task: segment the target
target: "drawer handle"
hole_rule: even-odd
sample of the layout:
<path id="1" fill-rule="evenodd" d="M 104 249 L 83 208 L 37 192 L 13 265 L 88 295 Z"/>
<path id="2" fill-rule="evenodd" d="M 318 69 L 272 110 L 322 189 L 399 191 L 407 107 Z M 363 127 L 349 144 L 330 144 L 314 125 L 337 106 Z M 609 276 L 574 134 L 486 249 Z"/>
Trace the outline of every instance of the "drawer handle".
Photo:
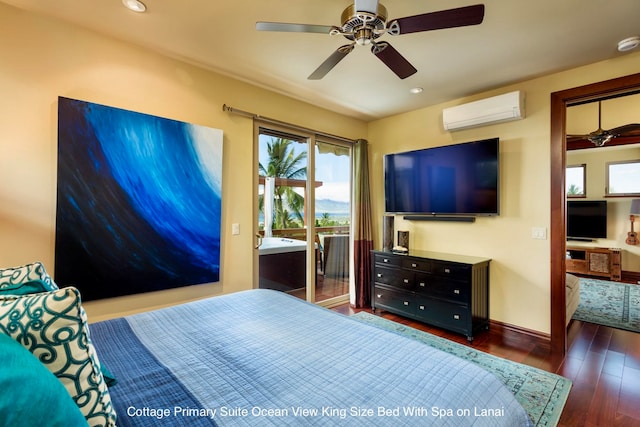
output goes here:
<path id="1" fill-rule="evenodd" d="M 412 263 L 411 265 L 414 269 L 415 267 L 416 269 L 417 265 L 416 263 Z"/>
<path id="2" fill-rule="evenodd" d="M 460 320 L 460 315 L 456 314 L 454 314 L 453 317 L 455 320 Z"/>
<path id="3" fill-rule="evenodd" d="M 377 276 L 378 278 L 382 278 L 383 277 L 382 273 L 378 273 Z"/>
<path id="4" fill-rule="evenodd" d="M 449 268 L 445 268 L 444 271 L 444 272 L 448 274 L 452 272 L 451 271 Z"/>
<path id="5" fill-rule="evenodd" d="M 421 287 L 426 287 L 426 283 L 424 282 L 420 282 L 419 285 Z"/>
<path id="6" fill-rule="evenodd" d="M 409 306 L 409 301 L 405 301 L 402 303 L 406 306 Z"/>
<path id="7" fill-rule="evenodd" d="M 459 295 L 460 294 L 460 290 L 459 289 L 455 289 L 454 292 L 454 294 L 458 294 Z"/>
<path id="8" fill-rule="evenodd" d="M 409 283 L 409 279 L 405 279 L 407 278 L 403 279 L 403 281 L 406 285 L 407 284 Z"/>
<path id="9" fill-rule="evenodd" d="M 420 305 L 419 308 L 421 310 L 425 310 L 425 306 L 424 305 Z"/>
<path id="10" fill-rule="evenodd" d="M 389 261 L 389 259 L 385 258 L 383 260 L 384 263 L 388 263 Z"/>
<path id="11" fill-rule="evenodd" d="M 381 294 L 377 294 L 376 297 L 378 298 L 382 298 L 383 295 Z"/>

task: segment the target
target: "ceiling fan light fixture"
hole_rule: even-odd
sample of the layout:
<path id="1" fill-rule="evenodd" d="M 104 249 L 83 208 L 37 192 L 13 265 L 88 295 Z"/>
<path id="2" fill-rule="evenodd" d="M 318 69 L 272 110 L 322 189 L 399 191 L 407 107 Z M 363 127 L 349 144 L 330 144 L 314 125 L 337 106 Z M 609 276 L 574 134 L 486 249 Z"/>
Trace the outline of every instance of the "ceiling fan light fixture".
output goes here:
<path id="1" fill-rule="evenodd" d="M 138 0 L 122 0 L 123 5 L 128 9 L 134 12 L 141 13 L 145 12 L 146 10 L 146 5 L 140 1 Z"/>
<path id="2" fill-rule="evenodd" d="M 634 49 L 640 45 L 640 36 L 634 36 L 632 37 L 626 38 L 618 42 L 617 49 L 618 47 L 618 51 L 623 52 L 629 51 Z"/>

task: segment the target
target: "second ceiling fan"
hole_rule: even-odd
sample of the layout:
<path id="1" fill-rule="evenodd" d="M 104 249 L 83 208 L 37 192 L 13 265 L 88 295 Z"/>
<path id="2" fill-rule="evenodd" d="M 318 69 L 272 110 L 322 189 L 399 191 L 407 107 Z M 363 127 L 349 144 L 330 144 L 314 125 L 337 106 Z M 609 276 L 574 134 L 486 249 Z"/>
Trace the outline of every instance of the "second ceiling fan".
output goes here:
<path id="1" fill-rule="evenodd" d="M 610 142 L 612 139 L 624 136 L 640 136 L 640 124 L 634 123 L 623 125 L 612 129 L 606 130 L 602 128 L 602 112 L 601 101 L 598 101 L 598 129 L 588 134 L 580 135 L 567 135 L 567 145 L 575 144 L 583 140 L 589 141 L 589 142 L 597 147 L 601 147 Z"/>
<path id="2" fill-rule="evenodd" d="M 393 71 L 400 79 L 404 79 L 416 73 L 417 69 L 386 41 L 376 41 L 379 37 L 386 33 L 393 36 L 412 33 L 481 24 L 484 17 L 484 5 L 481 4 L 421 14 L 387 21 L 388 16 L 386 8 L 376 0 L 355 0 L 355 3 L 346 8 L 342 13 L 341 26 L 332 26 L 268 22 L 256 22 L 256 29 L 260 31 L 296 32 L 318 33 L 333 35 L 341 35 L 348 39 L 351 43 L 340 47 L 321 64 L 307 79 L 320 80 L 354 49 L 355 45 L 371 45 L 371 52 Z"/>

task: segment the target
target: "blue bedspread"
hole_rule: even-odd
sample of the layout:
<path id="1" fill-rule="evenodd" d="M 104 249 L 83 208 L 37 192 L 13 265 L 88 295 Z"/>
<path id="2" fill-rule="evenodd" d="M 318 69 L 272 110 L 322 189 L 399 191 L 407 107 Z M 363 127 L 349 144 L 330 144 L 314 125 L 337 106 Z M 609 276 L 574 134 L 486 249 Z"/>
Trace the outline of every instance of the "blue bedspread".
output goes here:
<path id="1" fill-rule="evenodd" d="M 276 291 L 251 290 L 90 325 L 91 335 L 101 360 L 119 380 L 109 391 L 119 416 L 118 426 L 325 426 L 329 425 L 346 426 L 526 426 L 532 425 L 526 413 L 509 392 L 493 375 L 470 363 L 410 339 L 376 328 Z"/>

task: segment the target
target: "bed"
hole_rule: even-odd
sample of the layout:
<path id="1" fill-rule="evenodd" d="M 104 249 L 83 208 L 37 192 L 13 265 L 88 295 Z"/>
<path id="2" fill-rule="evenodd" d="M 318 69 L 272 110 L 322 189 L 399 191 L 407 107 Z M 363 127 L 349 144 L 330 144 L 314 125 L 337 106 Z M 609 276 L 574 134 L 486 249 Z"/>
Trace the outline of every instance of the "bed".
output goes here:
<path id="1" fill-rule="evenodd" d="M 117 415 L 117 426 L 322 426 L 333 425 L 356 426 L 407 426 L 428 425 L 451 426 L 528 426 L 532 423 L 518 402 L 493 375 L 470 363 L 410 339 L 360 322 L 277 291 L 258 289 L 210 298 L 159 310 L 91 324 L 90 335 L 102 365 L 110 370 L 118 383 L 108 389 Z"/>

